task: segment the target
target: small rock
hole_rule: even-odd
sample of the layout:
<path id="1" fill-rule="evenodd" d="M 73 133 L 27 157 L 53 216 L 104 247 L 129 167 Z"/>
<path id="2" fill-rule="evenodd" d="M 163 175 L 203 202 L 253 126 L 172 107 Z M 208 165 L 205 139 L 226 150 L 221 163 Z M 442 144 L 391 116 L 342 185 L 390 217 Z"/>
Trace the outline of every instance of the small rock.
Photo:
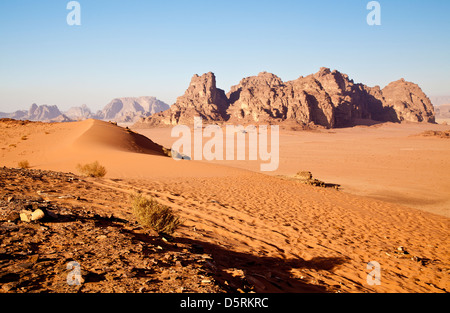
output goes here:
<path id="1" fill-rule="evenodd" d="M 15 200 L 13 196 L 11 196 L 7 198 L 7 202 L 9 203 Z"/>
<path id="2" fill-rule="evenodd" d="M 402 254 L 409 254 L 409 252 L 407 252 L 405 248 L 402 246 L 400 246 L 396 249 L 399 251 L 404 253 Z"/>
<path id="3" fill-rule="evenodd" d="M 31 220 L 33 221 L 37 221 L 43 219 L 45 216 L 45 214 L 43 210 L 39 209 L 38 209 L 34 211 L 31 216 Z"/>
<path id="4" fill-rule="evenodd" d="M 22 212 L 21 210 L 20 217 L 21 221 L 26 222 L 28 223 L 32 221 L 32 216 L 33 212 L 25 210 L 23 210 Z"/>
<path id="5" fill-rule="evenodd" d="M 98 240 L 102 240 L 107 239 L 107 236 L 105 235 L 101 235 L 95 238 Z"/>

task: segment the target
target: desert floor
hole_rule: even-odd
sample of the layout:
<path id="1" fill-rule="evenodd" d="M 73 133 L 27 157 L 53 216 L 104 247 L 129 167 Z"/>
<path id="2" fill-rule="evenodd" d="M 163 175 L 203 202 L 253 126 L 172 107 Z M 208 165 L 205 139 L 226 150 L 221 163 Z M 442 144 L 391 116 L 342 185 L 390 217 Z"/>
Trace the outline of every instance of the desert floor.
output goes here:
<path id="1" fill-rule="evenodd" d="M 259 292 L 446 292 L 450 290 L 449 272 L 450 268 L 449 221 L 448 211 L 450 204 L 450 147 L 448 139 L 418 136 L 426 130 L 448 130 L 449 126 L 408 124 L 400 125 L 388 124 L 332 130 L 308 131 L 282 131 L 280 138 L 280 167 L 275 173 L 258 173 L 261 162 L 237 161 L 218 162 L 190 161 L 176 161 L 152 151 L 150 146 L 142 147 L 129 137 L 129 132 L 112 124 L 89 120 L 83 122 L 63 124 L 30 123 L 23 125 L 15 123 L 0 123 L 0 166 L 16 167 L 19 160 L 28 160 L 32 168 L 76 173 L 76 164 L 98 161 L 109 170 L 104 179 L 85 179 L 106 197 L 109 191 L 108 210 L 127 210 L 126 194 L 138 190 L 170 206 L 185 219 L 184 225 L 176 235 L 177 240 L 199 244 L 213 257 L 216 280 L 222 284 L 232 279 L 240 279 Z M 299 171 L 311 171 L 315 178 L 342 185 L 340 190 L 308 186 L 289 178 Z M 170 138 L 170 128 L 135 130 L 168 148 L 177 138 Z M 371 270 L 366 267 L 371 260 L 381 265 L 381 285 L 368 285 L 367 276 Z"/>
<path id="2" fill-rule="evenodd" d="M 418 135 L 428 130 L 447 131 L 450 125 L 398 124 L 387 123 L 368 127 L 364 126 L 341 129 L 309 131 L 298 131 L 280 130 L 280 163 L 277 171 L 264 173 L 273 176 L 292 176 L 301 171 L 311 171 L 314 177 L 327 182 L 340 184 L 342 191 L 394 203 L 403 204 L 407 206 L 450 217 L 450 175 L 445 174 L 450 172 L 450 141 L 441 138 L 420 136 Z M 171 136 L 171 128 L 152 128 L 135 130 L 168 148 L 179 138 Z M 260 163 L 268 163 L 263 161 L 228 161 L 212 161 L 212 163 L 225 165 L 260 172 Z M 210 138 L 204 138 L 203 143 L 207 142 Z"/>

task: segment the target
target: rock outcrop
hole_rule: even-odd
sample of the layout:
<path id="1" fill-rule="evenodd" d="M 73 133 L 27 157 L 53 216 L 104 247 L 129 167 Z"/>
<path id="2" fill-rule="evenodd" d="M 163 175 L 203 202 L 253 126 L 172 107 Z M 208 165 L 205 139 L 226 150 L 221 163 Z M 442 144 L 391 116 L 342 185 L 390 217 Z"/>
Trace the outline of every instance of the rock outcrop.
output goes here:
<path id="1" fill-rule="evenodd" d="M 226 96 L 223 91 L 217 88 L 214 74 L 210 72 L 201 76 L 194 75 L 190 85 L 185 94 L 168 110 L 141 120 L 136 126 L 140 127 L 162 125 L 193 124 L 193 116 L 199 116 L 209 122 L 226 122 L 242 124 L 257 123 L 281 123 L 288 122 L 306 126 L 317 125 L 329 128 L 352 126 L 368 120 L 383 122 L 434 122 L 434 109 L 430 101 L 418 86 L 402 79 L 392 83 L 382 89 L 378 86 L 370 87 L 363 84 L 355 83 L 345 74 L 326 68 L 321 68 L 319 72 L 292 81 L 284 82 L 274 74 L 263 72 L 258 75 L 242 79 L 238 85 L 233 86 Z"/>
<path id="2" fill-rule="evenodd" d="M 391 83 L 385 87 L 382 91 L 386 103 L 394 109 L 397 114 L 398 121 L 422 122 L 435 123 L 434 109 L 430 100 L 423 92 L 419 86 L 413 83 L 407 82 L 403 79 Z"/>
<path id="3" fill-rule="evenodd" d="M 217 121 L 222 122 L 228 119 L 226 111 L 228 107 L 228 99 L 222 89 L 217 89 L 215 75 L 210 72 L 200 76 L 194 75 L 188 88 L 183 96 L 177 98 L 176 103 L 172 105 L 169 110 L 155 114 L 147 118 L 144 118 L 138 123 L 142 125 L 149 125 L 153 126 L 158 125 L 192 124 L 194 120 L 194 116 L 201 116 L 204 120 L 212 122 Z"/>
<path id="4" fill-rule="evenodd" d="M 230 103 L 228 111 L 233 122 L 273 122 L 294 121 L 300 124 L 311 124 L 320 125 L 328 128 L 349 126 L 358 124 L 360 120 L 365 120 L 369 119 L 384 122 L 400 122 L 404 121 L 421 122 L 434 122 L 434 112 L 430 101 L 417 85 L 402 80 L 392 83 L 382 90 L 377 86 L 372 88 L 362 84 L 356 84 L 345 74 L 322 67 L 318 73 L 284 83 L 275 75 L 263 72 L 256 76 L 243 79 L 240 84 L 232 87 L 228 95 Z"/>

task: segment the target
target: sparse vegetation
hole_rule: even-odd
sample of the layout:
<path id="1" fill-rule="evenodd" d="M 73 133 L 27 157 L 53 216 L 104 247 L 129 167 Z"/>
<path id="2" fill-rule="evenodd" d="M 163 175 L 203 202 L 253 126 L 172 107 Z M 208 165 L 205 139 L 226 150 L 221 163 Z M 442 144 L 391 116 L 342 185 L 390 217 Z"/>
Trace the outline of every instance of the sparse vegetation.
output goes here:
<path id="1" fill-rule="evenodd" d="M 159 203 L 155 200 L 151 198 L 147 198 L 140 194 L 133 195 L 131 200 L 133 212 L 138 221 L 142 226 L 151 228 L 160 234 L 173 234 L 176 229 L 181 225 L 181 221 L 179 217 L 175 215 L 170 207 L 163 205 Z"/>
<path id="2" fill-rule="evenodd" d="M 18 164 L 18 167 L 23 169 L 27 169 L 30 168 L 30 165 L 28 161 L 26 160 L 22 160 L 24 161 L 20 161 Z"/>
<path id="3" fill-rule="evenodd" d="M 105 167 L 101 165 L 98 161 L 88 164 L 83 164 L 85 165 L 79 164 L 77 166 L 77 170 L 83 174 L 84 175 L 91 177 L 103 177 L 106 175 L 107 171 Z"/>

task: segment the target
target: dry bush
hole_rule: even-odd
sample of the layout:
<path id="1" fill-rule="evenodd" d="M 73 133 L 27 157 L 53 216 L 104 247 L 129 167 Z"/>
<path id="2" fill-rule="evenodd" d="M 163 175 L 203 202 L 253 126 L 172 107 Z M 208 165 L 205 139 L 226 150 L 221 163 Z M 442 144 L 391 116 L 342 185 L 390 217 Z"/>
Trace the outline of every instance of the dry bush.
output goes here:
<path id="1" fill-rule="evenodd" d="M 18 164 L 18 167 L 23 169 L 27 169 L 30 168 L 30 165 L 28 161 L 26 160 L 22 160 L 24 161 L 20 161 Z"/>
<path id="2" fill-rule="evenodd" d="M 132 209 L 135 216 L 138 221 L 142 226 L 151 228 L 160 234 L 173 234 L 176 229 L 181 225 L 181 221 L 179 217 L 175 215 L 170 207 L 161 204 L 151 198 L 147 198 L 140 194 L 136 194 L 132 196 L 131 201 Z"/>
<path id="3" fill-rule="evenodd" d="M 96 161 L 90 164 L 83 164 L 85 165 L 79 164 L 77 166 L 77 170 L 83 174 L 84 175 L 91 177 L 103 177 L 106 175 L 107 171 L 105 167 L 101 165 L 100 165 L 98 161 Z"/>

